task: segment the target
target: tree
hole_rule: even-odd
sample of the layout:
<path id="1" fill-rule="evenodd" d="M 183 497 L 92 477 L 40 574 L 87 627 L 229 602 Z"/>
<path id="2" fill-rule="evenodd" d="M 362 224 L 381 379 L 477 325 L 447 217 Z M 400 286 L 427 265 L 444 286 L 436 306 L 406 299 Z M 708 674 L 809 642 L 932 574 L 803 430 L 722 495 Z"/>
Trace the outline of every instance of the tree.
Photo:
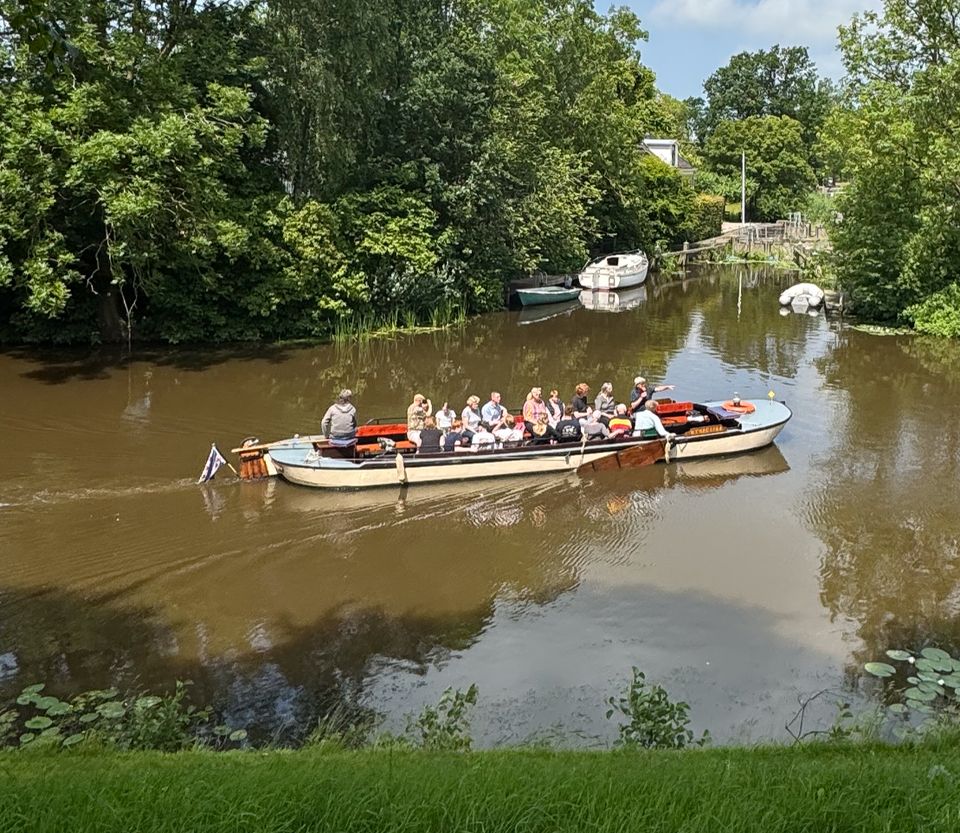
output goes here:
<path id="1" fill-rule="evenodd" d="M 752 116 L 739 121 L 723 121 L 717 127 L 704 147 L 704 157 L 712 171 L 730 181 L 741 174 L 741 153 L 746 153 L 747 192 L 747 217 L 753 220 L 772 221 L 786 217 L 790 212 L 799 210 L 808 192 L 814 187 L 816 182 L 813 170 L 806 158 L 802 126 L 794 119 L 784 116 Z"/>
<path id="2" fill-rule="evenodd" d="M 848 149 L 847 166 L 852 180 L 837 201 L 843 219 L 832 231 L 838 275 L 862 313 L 874 319 L 893 322 L 911 319 L 924 329 L 944 330 L 942 307 L 953 307 L 959 294 L 949 290 L 960 273 L 960 224 L 953 221 L 960 211 L 960 151 L 954 138 L 960 109 L 960 4 L 955 2 L 888 0 L 882 13 L 866 13 L 841 30 L 841 47 L 849 78 L 845 111 L 830 123 L 830 141 Z M 938 303 L 922 303 L 936 295 Z"/>
<path id="3" fill-rule="evenodd" d="M 807 48 L 799 46 L 782 48 L 776 44 L 769 50 L 760 50 L 753 53 L 743 52 L 733 56 L 727 65 L 716 70 L 704 83 L 706 102 L 695 99 L 690 104 L 695 108 L 694 123 L 698 139 L 704 144 L 722 122 L 745 119 L 754 116 L 787 116 L 802 124 L 804 144 L 811 151 L 819 131 L 833 103 L 835 96 L 831 82 L 819 78 L 815 64 L 810 60 Z"/>

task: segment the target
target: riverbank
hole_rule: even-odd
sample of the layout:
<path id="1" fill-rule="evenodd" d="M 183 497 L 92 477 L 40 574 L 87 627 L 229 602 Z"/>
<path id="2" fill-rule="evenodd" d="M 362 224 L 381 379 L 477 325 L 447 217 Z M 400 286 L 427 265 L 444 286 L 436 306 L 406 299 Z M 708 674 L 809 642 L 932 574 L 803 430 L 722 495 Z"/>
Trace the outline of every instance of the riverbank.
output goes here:
<path id="1" fill-rule="evenodd" d="M 668 752 L 568 752 L 517 750 L 461 754 L 395 750 L 210 753 L 113 753 L 90 750 L 0 754 L 0 831 L 184 831 L 339 830 L 362 831 L 565 831 L 682 830 L 688 833 L 726 831 L 865 831 L 958 830 L 955 783 L 960 770 L 960 749 L 945 747 L 810 746 Z"/>

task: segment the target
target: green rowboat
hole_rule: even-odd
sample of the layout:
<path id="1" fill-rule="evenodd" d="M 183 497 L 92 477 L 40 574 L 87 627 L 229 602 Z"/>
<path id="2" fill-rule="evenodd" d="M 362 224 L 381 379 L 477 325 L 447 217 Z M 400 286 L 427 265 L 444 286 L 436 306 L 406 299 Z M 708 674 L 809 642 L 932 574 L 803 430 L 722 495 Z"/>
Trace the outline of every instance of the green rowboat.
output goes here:
<path id="1" fill-rule="evenodd" d="M 547 286 L 547 287 L 524 289 L 518 289 L 517 294 L 521 304 L 525 306 L 532 306 L 550 304 L 573 300 L 580 296 L 580 288 L 565 288 L 557 286 Z"/>

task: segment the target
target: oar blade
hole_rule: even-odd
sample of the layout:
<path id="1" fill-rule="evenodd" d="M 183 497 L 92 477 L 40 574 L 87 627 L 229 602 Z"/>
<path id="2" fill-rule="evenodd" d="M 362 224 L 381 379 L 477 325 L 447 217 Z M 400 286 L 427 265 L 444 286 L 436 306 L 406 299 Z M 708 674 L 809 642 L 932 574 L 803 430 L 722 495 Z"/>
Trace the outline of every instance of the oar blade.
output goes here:
<path id="1" fill-rule="evenodd" d="M 660 441 L 652 441 L 633 445 L 579 466 L 577 470 L 577 474 L 586 474 L 611 470 L 637 468 L 651 465 L 664 458 L 664 443 Z"/>

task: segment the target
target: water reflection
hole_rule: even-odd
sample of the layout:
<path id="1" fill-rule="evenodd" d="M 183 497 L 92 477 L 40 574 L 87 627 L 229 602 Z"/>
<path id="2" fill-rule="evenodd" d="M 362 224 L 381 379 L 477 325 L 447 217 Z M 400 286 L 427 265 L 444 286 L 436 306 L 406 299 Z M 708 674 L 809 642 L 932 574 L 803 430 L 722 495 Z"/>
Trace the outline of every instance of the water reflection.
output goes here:
<path id="1" fill-rule="evenodd" d="M 0 694 L 47 677 L 65 692 L 109 683 L 162 687 L 178 676 L 197 680 L 198 697 L 224 704 L 267 732 L 297 732 L 332 699 L 348 698 L 399 716 L 451 684 L 479 683 L 488 710 L 475 728 L 486 740 L 526 732 L 544 718 L 575 724 L 603 711 L 597 707 L 635 663 L 693 704 L 696 720 L 722 738 L 775 734 L 794 709 L 797 694 L 837 685 L 844 671 L 892 644 L 954 639 L 958 598 L 958 433 L 952 414 L 960 385 L 957 345 L 906 338 L 878 338 L 848 330 L 843 322 L 777 314 L 776 297 L 794 279 L 786 272 L 742 267 L 706 269 L 680 277 L 652 276 L 642 305 L 611 317 L 580 308 L 519 328 L 517 313 L 492 314 L 443 332 L 337 345 L 87 355 L 16 350 L 0 356 L 0 427 L 6 439 L 0 494 Z M 500 390 L 513 405 L 536 383 L 569 396 L 577 382 L 610 380 L 624 397 L 637 373 L 677 385 L 677 398 L 722 398 L 778 392 L 796 413 L 775 447 L 756 454 L 591 476 L 497 481 L 347 494 L 323 494 L 274 482 L 239 484 L 225 473 L 205 488 L 193 483 L 213 440 L 227 447 L 248 434 L 270 437 L 312 431 L 336 390 L 354 389 L 362 418 L 401 413 L 415 390 L 459 408 L 468 394 Z"/>
<path id="2" fill-rule="evenodd" d="M 845 392 L 830 441 L 818 455 L 824 473 L 810 485 L 805 502 L 805 517 L 827 547 L 820 564 L 821 598 L 834 619 L 851 621 L 863 645 L 854 653 L 855 666 L 893 646 L 920 647 L 931 642 L 946 647 L 960 645 L 960 534 L 956 522 L 960 509 L 956 484 L 960 462 L 960 430 L 945 406 L 960 394 L 960 378 L 955 371 L 960 351 L 955 343 L 906 337 L 880 338 L 849 330 L 842 332 L 818 365 L 828 384 Z"/>
<path id="3" fill-rule="evenodd" d="M 568 316 L 581 307 L 580 300 L 575 299 L 567 302 L 522 308 L 518 315 L 517 324 L 523 326 L 538 323 L 562 316 Z"/>
<path id="4" fill-rule="evenodd" d="M 617 291 L 599 291 L 583 290 L 580 295 L 580 302 L 587 310 L 610 312 L 622 312 L 636 308 L 645 302 L 647 298 L 647 290 L 645 285 Z"/>

